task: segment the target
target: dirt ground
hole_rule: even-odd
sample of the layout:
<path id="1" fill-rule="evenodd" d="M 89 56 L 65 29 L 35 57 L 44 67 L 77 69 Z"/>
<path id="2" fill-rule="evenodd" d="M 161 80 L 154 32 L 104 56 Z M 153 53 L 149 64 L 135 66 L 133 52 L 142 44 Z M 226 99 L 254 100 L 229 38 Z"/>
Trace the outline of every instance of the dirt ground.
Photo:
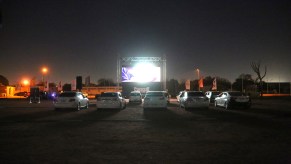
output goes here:
<path id="1" fill-rule="evenodd" d="M 291 105 L 290 98 L 253 99 L 253 109 L 245 110 L 241 109 L 225 110 L 221 108 L 195 109 L 188 111 L 179 108 L 176 102 L 171 102 L 167 110 L 144 110 L 140 104 L 129 104 L 125 110 L 96 110 L 93 103 L 88 110 L 77 111 L 71 110 L 54 111 L 51 101 L 44 101 L 40 104 L 30 104 L 22 100 L 6 101 L 0 100 L 0 163 L 7 163 L 291 163 Z"/>

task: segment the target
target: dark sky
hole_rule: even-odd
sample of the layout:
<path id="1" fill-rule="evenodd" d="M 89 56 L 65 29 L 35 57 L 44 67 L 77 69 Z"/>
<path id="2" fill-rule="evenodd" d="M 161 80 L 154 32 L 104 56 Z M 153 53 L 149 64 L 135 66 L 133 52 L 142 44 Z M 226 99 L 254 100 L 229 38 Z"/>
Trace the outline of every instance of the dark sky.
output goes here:
<path id="1" fill-rule="evenodd" d="M 189 0 L 83 0 L 2 0 L 2 27 L 0 31 L 0 74 L 5 76 L 13 84 L 25 77 L 30 78 L 34 76 L 41 80 L 41 67 L 45 64 L 49 69 L 48 78 L 52 81 L 70 82 L 78 75 L 91 76 L 91 82 L 95 82 L 101 78 L 109 78 L 116 80 L 117 55 L 124 56 L 167 56 L 167 78 L 173 78 L 178 80 L 187 79 L 197 79 L 194 69 L 199 68 L 202 76 L 219 76 L 232 81 L 242 73 L 247 73 L 255 75 L 252 71 L 250 65 L 251 61 L 261 61 L 262 66 L 266 65 L 268 69 L 266 81 L 291 81 L 291 0 Z"/>

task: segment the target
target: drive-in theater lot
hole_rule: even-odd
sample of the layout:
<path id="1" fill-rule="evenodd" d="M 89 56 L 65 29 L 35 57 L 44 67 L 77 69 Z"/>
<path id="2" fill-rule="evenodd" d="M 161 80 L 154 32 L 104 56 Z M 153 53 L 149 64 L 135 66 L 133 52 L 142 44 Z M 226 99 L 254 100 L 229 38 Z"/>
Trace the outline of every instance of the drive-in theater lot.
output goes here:
<path id="1" fill-rule="evenodd" d="M 51 100 L 43 101 L 39 104 L 29 104 L 27 100 L 0 100 L 0 163 L 7 163 L 291 163 L 291 108 L 290 97 L 271 98 L 254 99 L 252 108 L 247 110 L 241 109 L 226 110 L 222 108 L 216 108 L 212 106 L 208 109 L 195 109 L 188 111 L 179 108 L 176 101 L 172 100 L 167 110 L 144 110 L 140 104 L 128 104 L 125 110 L 96 110 L 93 100 L 90 108 L 79 111 L 71 110 L 65 110 L 55 111 Z"/>

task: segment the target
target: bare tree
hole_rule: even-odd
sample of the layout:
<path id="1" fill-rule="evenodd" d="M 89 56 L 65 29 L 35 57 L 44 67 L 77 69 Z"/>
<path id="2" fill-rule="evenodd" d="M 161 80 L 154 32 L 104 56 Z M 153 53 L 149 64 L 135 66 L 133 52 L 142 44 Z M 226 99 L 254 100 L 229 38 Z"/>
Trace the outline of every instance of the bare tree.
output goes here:
<path id="1" fill-rule="evenodd" d="M 262 90 L 263 84 L 263 79 L 266 75 L 267 69 L 266 65 L 265 68 L 264 72 L 265 73 L 261 74 L 260 66 L 261 68 L 261 63 L 260 61 L 258 62 L 253 62 L 252 61 L 251 66 L 253 70 L 257 75 L 257 77 L 255 81 L 257 83 L 259 83 L 259 86 L 260 96 L 264 95 L 263 94 L 263 88 Z"/>

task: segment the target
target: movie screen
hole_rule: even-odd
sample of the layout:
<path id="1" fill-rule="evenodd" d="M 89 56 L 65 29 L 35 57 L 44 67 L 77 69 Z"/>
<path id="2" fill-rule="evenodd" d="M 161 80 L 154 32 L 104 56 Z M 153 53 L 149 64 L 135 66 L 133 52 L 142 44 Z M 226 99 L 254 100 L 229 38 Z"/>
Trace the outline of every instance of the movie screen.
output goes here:
<path id="1" fill-rule="evenodd" d="M 149 65 L 138 65 L 140 66 L 130 67 L 122 67 L 121 78 L 121 82 L 160 82 L 160 75 L 161 75 L 160 71 L 160 67 Z"/>

